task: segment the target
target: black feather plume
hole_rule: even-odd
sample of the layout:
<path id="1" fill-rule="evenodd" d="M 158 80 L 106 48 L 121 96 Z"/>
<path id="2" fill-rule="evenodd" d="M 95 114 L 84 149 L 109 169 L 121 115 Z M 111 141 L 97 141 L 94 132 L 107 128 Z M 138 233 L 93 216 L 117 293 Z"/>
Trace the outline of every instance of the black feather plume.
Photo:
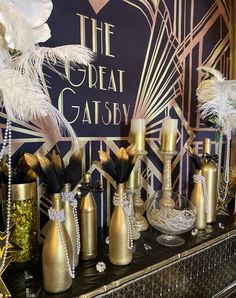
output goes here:
<path id="1" fill-rule="evenodd" d="M 108 154 L 101 150 L 99 152 L 98 150 L 100 160 L 103 168 L 105 172 L 107 172 L 116 182 L 117 178 L 116 174 L 115 164 L 111 158 Z"/>
<path id="2" fill-rule="evenodd" d="M 38 153 L 37 156 L 38 160 L 43 171 L 44 175 L 46 179 L 46 183 L 50 192 L 53 193 L 60 193 L 64 185 L 58 178 L 54 167 L 52 162 L 49 159 L 42 155 Z"/>
<path id="3" fill-rule="evenodd" d="M 78 184 L 82 177 L 82 162 L 83 152 L 81 148 L 78 152 L 73 153 L 71 157 L 70 158 L 68 166 L 66 167 L 65 174 L 65 183 L 70 183 L 71 185 L 71 189 L 75 189 L 73 188 Z"/>

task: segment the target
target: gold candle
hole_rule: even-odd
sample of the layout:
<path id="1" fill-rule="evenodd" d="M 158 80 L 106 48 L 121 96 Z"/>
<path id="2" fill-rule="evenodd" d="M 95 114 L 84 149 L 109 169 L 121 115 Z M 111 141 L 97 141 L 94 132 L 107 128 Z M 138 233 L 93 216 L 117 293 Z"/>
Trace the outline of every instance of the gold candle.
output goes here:
<path id="1" fill-rule="evenodd" d="M 170 152 L 174 152 L 176 148 L 176 144 L 177 130 L 178 121 L 177 119 L 173 119 L 165 118 L 162 123 L 161 143 L 161 151 Z"/>
<path id="2" fill-rule="evenodd" d="M 141 152 L 145 150 L 145 142 L 146 124 L 145 119 L 131 119 L 130 135 L 131 141 L 132 144 L 136 144 L 137 145 L 137 149 L 140 153 Z"/>

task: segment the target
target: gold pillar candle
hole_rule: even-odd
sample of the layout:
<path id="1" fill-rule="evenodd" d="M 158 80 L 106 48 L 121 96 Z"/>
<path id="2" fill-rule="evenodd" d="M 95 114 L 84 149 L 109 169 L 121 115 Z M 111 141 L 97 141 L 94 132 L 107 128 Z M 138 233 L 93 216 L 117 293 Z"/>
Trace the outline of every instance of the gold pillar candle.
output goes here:
<path id="1" fill-rule="evenodd" d="M 128 248 L 128 225 L 125 212 L 123 206 L 115 206 L 112 215 L 109 228 L 109 259 L 112 264 L 121 266 L 128 265 L 132 260 L 132 250 Z M 122 203 L 125 195 L 125 184 L 119 184 L 117 188 L 116 195 Z"/>
<path id="2" fill-rule="evenodd" d="M 161 151 L 172 152 L 174 152 L 176 148 L 176 144 L 177 130 L 178 121 L 177 119 L 173 119 L 165 118 L 162 123 L 161 140 Z"/>
<path id="3" fill-rule="evenodd" d="M 70 203 L 70 201 L 64 201 L 63 204 L 65 218 L 64 223 L 66 229 L 70 238 L 72 246 L 73 254 L 73 258 L 74 266 L 77 267 L 79 262 L 79 257 L 77 253 L 77 233 L 75 219 L 72 207 Z M 68 192 L 67 193 L 71 191 L 71 187 L 70 183 L 68 183 L 64 185 L 64 192 Z"/>
<path id="4" fill-rule="evenodd" d="M 92 192 L 88 192 L 81 200 L 79 210 L 80 225 L 81 239 L 81 251 L 80 255 L 82 260 L 91 260 L 97 256 L 97 208 L 95 200 Z M 86 173 L 83 177 L 83 183 L 90 184 L 91 182 L 91 173 Z"/>
<path id="5" fill-rule="evenodd" d="M 135 144 L 137 145 L 137 149 L 140 153 L 141 152 L 145 150 L 145 142 L 146 124 L 145 119 L 131 119 L 130 135 L 131 143 L 131 144 Z"/>
<path id="6" fill-rule="evenodd" d="M 50 220 L 50 225 L 48 230 L 43 244 L 42 255 L 43 282 L 44 289 L 50 293 L 59 293 L 65 291 L 71 287 L 72 283 L 72 278 L 69 272 L 67 259 L 64 246 L 65 245 L 69 258 L 70 264 L 68 265 L 72 266 L 72 256 L 73 258 L 72 245 L 70 239 L 63 222 L 61 221 Z M 59 213 L 62 209 L 61 193 L 56 193 L 51 196 L 52 202 L 52 208 Z M 59 231 L 58 226 L 60 227 L 61 233 Z"/>
<path id="7" fill-rule="evenodd" d="M 11 224 L 15 226 L 15 230 L 12 239 L 18 246 L 22 249 L 13 253 L 14 257 L 14 262 L 25 262 L 33 258 L 36 253 L 37 245 L 37 184 L 35 180 L 34 182 L 22 184 L 12 184 L 11 189 L 12 200 L 11 209 Z M 2 184 L 2 190 L 4 206 L 4 213 L 6 219 L 6 206 L 8 190 L 8 184 Z"/>

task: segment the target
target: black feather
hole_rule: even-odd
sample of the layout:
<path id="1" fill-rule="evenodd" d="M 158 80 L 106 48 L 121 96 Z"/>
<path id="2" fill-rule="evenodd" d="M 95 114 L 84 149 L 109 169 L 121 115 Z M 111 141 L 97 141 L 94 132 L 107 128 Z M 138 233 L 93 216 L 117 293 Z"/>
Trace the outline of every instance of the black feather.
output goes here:
<path id="1" fill-rule="evenodd" d="M 129 157 L 126 151 L 123 147 L 121 147 L 118 152 L 117 159 L 116 167 L 117 177 L 117 182 L 120 183 L 126 182 L 128 180 L 127 173 L 128 167 L 130 163 L 129 161 Z"/>
<path id="2" fill-rule="evenodd" d="M 25 160 L 28 165 L 35 173 L 41 180 L 42 182 L 46 183 L 46 178 L 40 164 L 38 159 L 35 155 L 27 153 L 25 153 L 24 156 Z"/>
<path id="3" fill-rule="evenodd" d="M 55 169 L 52 162 L 44 156 L 40 154 L 37 154 L 38 160 L 40 164 L 43 171 L 44 175 L 46 179 L 46 183 L 50 192 L 53 193 L 57 193 L 61 192 L 62 189 L 64 184 L 63 185 L 63 181 L 60 181 L 57 176 Z"/>
<path id="4" fill-rule="evenodd" d="M 117 179 L 117 173 L 115 168 L 115 164 L 109 155 L 104 152 L 105 151 L 101 151 L 103 150 L 99 151 L 99 155 L 102 166 L 104 171 L 108 173 L 116 182 Z"/>
<path id="5" fill-rule="evenodd" d="M 65 183 L 70 183 L 71 185 L 71 187 L 72 191 L 77 184 L 78 184 L 82 177 L 82 161 L 83 151 L 81 150 L 71 155 L 68 166 L 66 167 L 65 174 Z"/>

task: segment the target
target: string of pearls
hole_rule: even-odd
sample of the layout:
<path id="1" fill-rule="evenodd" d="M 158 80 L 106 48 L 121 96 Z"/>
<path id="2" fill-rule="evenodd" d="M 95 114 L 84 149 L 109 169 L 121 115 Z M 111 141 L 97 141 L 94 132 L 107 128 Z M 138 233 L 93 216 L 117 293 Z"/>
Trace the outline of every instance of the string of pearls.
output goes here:
<path id="1" fill-rule="evenodd" d="M 77 251 L 77 255 L 81 254 L 80 253 L 81 247 L 80 234 L 80 230 L 78 218 L 77 204 L 77 200 L 75 198 L 73 193 L 71 192 L 62 192 L 62 202 L 69 201 L 73 211 L 74 219 L 76 230 L 76 237 Z"/>
<path id="2" fill-rule="evenodd" d="M 220 181 L 218 181 L 217 188 L 217 192 L 219 200 L 219 201 L 224 202 L 227 196 L 228 192 L 229 180 L 230 162 L 230 147 L 231 135 L 231 131 L 228 131 L 226 134 L 227 140 L 226 149 L 226 153 L 225 170 L 225 177 L 224 175 L 225 187 L 224 194 L 223 198 L 221 197 L 219 189 L 220 185 Z"/>
<path id="3" fill-rule="evenodd" d="M 8 252 L 9 241 L 10 233 L 10 228 L 11 208 L 11 163 L 12 143 L 11 123 L 12 122 L 8 119 L 7 119 L 6 128 L 4 136 L 3 144 L 2 148 L 0 152 L 0 159 L 1 161 L 3 157 L 4 149 L 6 148 L 7 140 L 8 137 L 8 185 L 7 204 L 7 210 L 6 227 L 6 231 L 5 248 L 0 269 L 1 273 L 3 269 L 4 268 Z"/>
<path id="4" fill-rule="evenodd" d="M 127 223 L 128 231 L 127 247 L 131 250 L 133 247 L 132 227 L 131 217 L 132 213 L 129 205 L 129 200 L 128 202 L 126 193 L 121 194 L 115 193 L 113 197 L 113 202 L 114 206 L 117 206 L 122 207 L 125 213 Z"/>
<path id="5" fill-rule="evenodd" d="M 205 177 L 201 175 L 193 175 L 193 179 L 194 183 L 201 183 L 203 187 L 203 193 L 205 201 L 206 211 L 208 213 L 209 204 L 208 203 L 208 195 L 206 183 Z"/>
<path id="6" fill-rule="evenodd" d="M 179 210 L 167 208 L 161 208 L 159 209 L 154 209 L 152 210 L 150 215 L 152 223 L 158 227 L 163 230 L 170 231 L 175 233 L 187 231 L 191 229 L 194 225 L 196 219 L 196 215 L 190 210 Z"/>
<path id="7" fill-rule="evenodd" d="M 75 276 L 75 267 L 73 262 L 72 260 L 72 265 L 71 267 L 70 260 L 70 259 L 68 251 L 64 238 L 60 223 L 64 221 L 64 210 L 62 209 L 59 211 L 57 211 L 51 207 L 50 207 L 48 211 L 48 213 L 50 220 L 56 221 L 56 223 L 60 238 L 62 242 L 63 247 L 66 258 L 66 261 L 69 273 L 72 278 L 76 277 Z"/>

